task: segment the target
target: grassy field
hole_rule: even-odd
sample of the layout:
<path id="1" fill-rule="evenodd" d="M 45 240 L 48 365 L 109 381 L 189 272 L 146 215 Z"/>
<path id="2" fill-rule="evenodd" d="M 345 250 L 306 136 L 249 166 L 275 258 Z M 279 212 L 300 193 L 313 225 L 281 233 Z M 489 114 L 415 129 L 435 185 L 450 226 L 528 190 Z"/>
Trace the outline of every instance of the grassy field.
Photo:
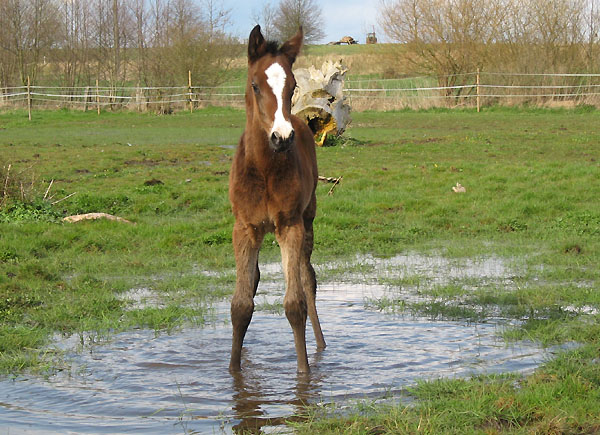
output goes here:
<path id="1" fill-rule="evenodd" d="M 396 433 L 534 432 L 545 433 L 590 433 L 600 430 L 600 291 L 600 129 L 600 112 L 583 107 L 574 110 L 490 109 L 478 114 L 473 111 L 447 110 L 357 113 L 345 137 L 336 146 L 318 149 L 320 175 L 344 178 L 331 196 L 327 184 L 318 185 L 318 214 L 315 223 L 315 263 L 339 262 L 342 275 L 344 260 L 359 253 L 387 256 L 403 252 L 433 253 L 452 258 L 477 258 L 493 255 L 520 262 L 524 267 L 515 290 L 480 282 L 433 289 L 424 294 L 429 303 L 413 306 L 400 299 L 373 302 L 373 309 L 402 310 L 429 315 L 434 307 L 439 318 L 499 315 L 519 322 L 505 333 L 507 340 L 527 338 L 547 343 L 579 342 L 582 346 L 563 354 L 527 378 L 513 375 L 424 382 L 411 390 L 416 399 L 412 406 L 359 406 L 354 414 L 313 415 L 299 432 Z M 31 123 L 23 111 L 0 114 L 0 371 L 4 373 L 51 370 L 66 362 L 44 348 L 56 333 L 80 334 L 82 341 L 136 327 L 168 330 L 190 322 L 202 325 L 210 302 L 230 295 L 233 285 L 231 242 L 232 219 L 227 196 L 228 169 L 245 120 L 243 111 L 213 108 L 167 116 L 127 113 L 38 112 Z M 138 287 L 150 288 L 161 302 L 155 306 L 134 309 L 119 295 Z M 63 216 L 87 212 L 106 212 L 134 221 L 133 225 L 109 221 L 62 223 Z M 278 259 L 278 248 L 267 238 L 260 258 L 266 261 Z M 467 191 L 459 195 L 451 189 L 458 181 Z M 228 271 L 223 275 L 200 274 L 198 271 Z"/>

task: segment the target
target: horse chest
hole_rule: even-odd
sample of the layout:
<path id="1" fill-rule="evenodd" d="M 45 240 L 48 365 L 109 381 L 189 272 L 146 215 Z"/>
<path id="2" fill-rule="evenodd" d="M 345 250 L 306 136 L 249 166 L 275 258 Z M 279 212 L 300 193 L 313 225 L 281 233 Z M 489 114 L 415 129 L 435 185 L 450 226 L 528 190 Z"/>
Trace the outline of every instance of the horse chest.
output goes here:
<path id="1" fill-rule="evenodd" d="M 305 206 L 304 196 L 298 180 L 298 175 L 294 171 L 276 170 L 262 172 L 253 167 L 249 167 L 240 172 L 233 182 L 232 201 L 234 205 L 234 213 L 248 224 L 259 225 L 270 223 L 277 225 L 277 221 L 291 219 L 296 213 L 301 213 Z"/>

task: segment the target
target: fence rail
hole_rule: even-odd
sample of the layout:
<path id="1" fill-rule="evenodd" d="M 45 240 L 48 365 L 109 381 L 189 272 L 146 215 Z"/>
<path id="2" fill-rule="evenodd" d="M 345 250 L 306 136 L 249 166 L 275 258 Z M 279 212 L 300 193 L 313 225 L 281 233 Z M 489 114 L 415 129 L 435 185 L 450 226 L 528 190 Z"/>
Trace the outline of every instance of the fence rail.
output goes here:
<path id="1" fill-rule="evenodd" d="M 441 77 L 409 77 L 398 79 L 362 79 L 353 80 L 351 76 L 346 79 L 344 93 L 354 110 L 444 106 L 448 107 L 469 105 L 478 107 L 493 104 L 516 104 L 529 103 L 546 104 L 559 103 L 600 105 L 600 74 L 588 74 L 474 72 Z M 212 105 L 221 105 L 242 107 L 244 103 L 244 87 L 240 85 L 226 85 L 215 87 L 191 86 L 191 80 L 189 86 L 124 86 L 120 87 L 95 85 L 74 87 L 33 85 L 10 87 L 0 87 L 0 107 L 59 108 L 65 107 L 92 110 L 100 108 L 168 111 Z"/>

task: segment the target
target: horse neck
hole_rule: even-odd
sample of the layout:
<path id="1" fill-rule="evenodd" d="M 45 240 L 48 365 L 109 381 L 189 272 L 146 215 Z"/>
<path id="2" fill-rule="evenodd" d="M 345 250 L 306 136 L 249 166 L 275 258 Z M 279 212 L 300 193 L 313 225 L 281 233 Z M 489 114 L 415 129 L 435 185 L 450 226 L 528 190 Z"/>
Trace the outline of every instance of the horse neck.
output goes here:
<path id="1" fill-rule="evenodd" d="M 246 160 L 251 163 L 259 169 L 264 168 L 272 163 L 272 155 L 273 153 L 269 146 L 267 135 L 261 127 L 258 120 L 258 114 L 252 103 L 252 107 L 247 106 L 246 113 L 246 124 L 244 134 L 244 143 Z"/>

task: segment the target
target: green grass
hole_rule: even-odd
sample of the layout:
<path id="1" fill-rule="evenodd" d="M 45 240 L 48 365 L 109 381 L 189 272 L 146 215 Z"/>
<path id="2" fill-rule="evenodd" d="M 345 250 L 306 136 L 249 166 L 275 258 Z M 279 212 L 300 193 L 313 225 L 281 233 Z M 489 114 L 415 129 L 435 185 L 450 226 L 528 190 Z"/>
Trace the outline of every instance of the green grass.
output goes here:
<path id="1" fill-rule="evenodd" d="M 598 363 L 600 315 L 584 313 L 600 307 L 600 178 L 600 112 L 588 109 L 558 110 L 493 108 L 478 114 L 471 110 L 443 110 L 357 113 L 347 133 L 348 139 L 318 150 L 320 175 L 344 178 L 330 196 L 328 183 L 318 185 L 318 214 L 315 223 L 315 263 L 339 263 L 339 270 L 325 268 L 319 279 L 370 272 L 369 266 L 347 261 L 360 253 L 386 257 L 405 252 L 439 255 L 452 259 L 499 257 L 519 265 L 511 286 L 472 279 L 428 287 L 426 277 L 410 272 L 401 280 L 380 279 L 392 289 L 388 300 L 369 301 L 369 308 L 440 318 L 478 320 L 499 316 L 520 321 L 522 325 L 504 331 L 506 339 L 533 339 L 546 344 L 578 341 L 583 347 L 563 354 L 530 377 L 484 377 L 468 380 L 444 380 L 421 383 L 410 392 L 417 399 L 412 405 L 375 406 L 354 415 L 312 418 L 298 430 L 308 432 L 391 433 L 537 432 L 592 432 L 598 429 Z M 212 108 L 166 116 L 132 113 L 35 112 L 31 123 L 24 112 L 0 113 L 0 168 L 31 188 L 24 201 L 19 197 L 20 185 L 13 183 L 0 211 L 0 371 L 5 373 L 53 369 L 60 365 L 60 355 L 43 350 L 55 333 L 97 337 L 136 327 L 171 330 L 187 323 L 202 324 L 211 320 L 211 302 L 230 295 L 234 282 L 231 231 L 233 221 L 227 196 L 228 170 L 245 121 L 244 111 Z M 129 219 L 134 225 L 105 221 L 62 224 L 63 215 L 102 211 Z M 132 288 L 149 288 L 161 303 L 140 307 L 122 297 Z M 277 261 L 280 253 L 270 237 L 261 252 L 262 261 Z M 278 313 L 281 306 L 264 302 L 259 308 Z M 468 191 L 459 195 L 450 189 L 459 181 Z M 404 298 L 402 291 L 417 293 L 418 304 Z"/>
<path id="2" fill-rule="evenodd" d="M 391 45 L 387 44 L 368 45 L 363 43 L 352 45 L 343 44 L 339 45 L 330 45 L 326 44 L 318 45 L 306 45 L 303 49 L 303 55 L 307 57 L 313 56 L 336 55 L 372 55 L 380 53 L 390 49 Z"/>
<path id="3" fill-rule="evenodd" d="M 585 433 L 597 433 L 600 427 L 600 365 L 589 362 L 597 356 L 598 347 L 586 346 L 573 352 L 561 355 L 531 376 L 525 377 L 510 375 L 479 376 L 471 379 L 444 379 L 428 382 L 421 382 L 408 391 L 414 399 L 411 404 L 380 405 L 358 408 L 361 412 L 356 411 L 342 418 L 333 409 L 326 412 L 316 411 L 308 417 L 308 421 L 296 426 L 298 433 L 320 433 L 379 434 L 388 433 L 411 434 L 415 433 L 452 434 L 538 433 L 542 434 Z"/>

